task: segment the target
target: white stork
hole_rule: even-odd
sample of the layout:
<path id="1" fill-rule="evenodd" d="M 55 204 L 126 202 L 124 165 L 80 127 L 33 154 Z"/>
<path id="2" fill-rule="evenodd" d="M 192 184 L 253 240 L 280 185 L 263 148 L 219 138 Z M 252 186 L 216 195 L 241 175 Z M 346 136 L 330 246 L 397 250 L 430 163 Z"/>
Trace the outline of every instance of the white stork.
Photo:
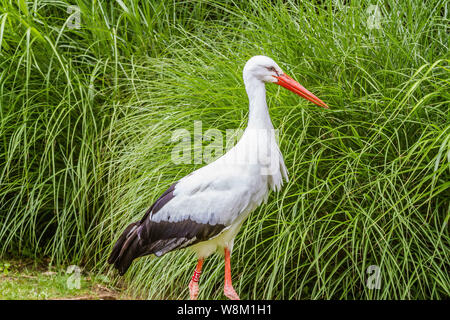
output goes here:
<path id="1" fill-rule="evenodd" d="M 288 176 L 282 155 L 277 144 L 266 101 L 265 83 L 276 83 L 312 102 L 317 105 L 328 108 L 326 104 L 282 71 L 272 59 L 265 56 L 253 56 L 246 64 L 243 71 L 243 77 L 249 100 L 249 118 L 247 127 L 238 143 L 225 154 L 215 161 L 189 174 L 168 188 L 147 211 L 140 221 L 130 224 L 124 231 L 114 246 L 108 262 L 116 267 L 121 275 L 125 273 L 135 258 L 151 254 L 160 256 L 170 251 L 190 246 L 197 253 L 198 263 L 189 285 L 190 299 L 196 299 L 199 291 L 198 283 L 204 259 L 219 249 L 225 253 L 225 275 L 224 292 L 227 297 L 236 300 L 240 298 L 232 286 L 230 260 L 234 239 L 246 218 L 267 198 L 271 190 L 278 191 Z"/>

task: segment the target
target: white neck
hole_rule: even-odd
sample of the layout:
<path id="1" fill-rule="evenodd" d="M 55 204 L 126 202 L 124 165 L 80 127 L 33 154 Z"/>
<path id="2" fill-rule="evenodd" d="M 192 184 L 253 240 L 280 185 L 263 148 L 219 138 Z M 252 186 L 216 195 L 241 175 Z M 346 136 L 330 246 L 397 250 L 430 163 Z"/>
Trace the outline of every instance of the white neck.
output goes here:
<path id="1" fill-rule="evenodd" d="M 246 77 L 244 75 L 244 80 L 245 86 L 249 100 L 249 113 L 248 128 L 269 129 L 273 129 L 266 101 L 266 95 L 265 84 L 261 81 L 252 76 Z"/>

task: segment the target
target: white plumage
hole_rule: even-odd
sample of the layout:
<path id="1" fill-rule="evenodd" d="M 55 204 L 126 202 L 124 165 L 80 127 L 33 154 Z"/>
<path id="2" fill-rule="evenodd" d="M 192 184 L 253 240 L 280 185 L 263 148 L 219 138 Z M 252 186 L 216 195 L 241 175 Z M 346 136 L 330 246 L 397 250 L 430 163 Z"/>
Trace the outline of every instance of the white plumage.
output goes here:
<path id="1" fill-rule="evenodd" d="M 283 178 L 288 179 L 287 172 L 281 152 L 277 144 L 275 133 L 269 114 L 266 99 L 265 84 L 258 75 L 260 66 L 275 67 L 279 73 L 283 72 L 272 59 L 262 56 L 256 56 L 249 60 L 244 68 L 243 76 L 245 85 L 249 98 L 249 119 L 248 126 L 237 144 L 219 159 L 193 172 L 179 181 L 175 187 L 174 198 L 163 207 L 151 220 L 156 221 L 164 220 L 174 222 L 190 218 L 193 221 L 212 225 L 219 224 L 225 225 L 225 229 L 207 241 L 201 242 L 191 247 L 197 254 L 199 258 L 205 258 L 217 250 L 227 247 L 232 251 L 233 241 L 246 217 L 268 198 L 270 190 L 279 190 L 283 183 Z M 268 71 L 264 67 L 262 75 Z"/>
<path id="2" fill-rule="evenodd" d="M 205 258 L 215 251 L 218 247 L 223 248 L 227 247 L 232 249 L 233 240 L 245 218 L 261 204 L 267 198 L 270 191 L 280 189 L 283 183 L 283 178 L 287 179 L 287 173 L 282 156 L 275 141 L 275 137 L 271 129 L 267 133 L 274 142 L 266 146 L 265 139 L 257 139 L 257 137 L 265 134 L 260 130 L 252 134 L 251 129 L 247 129 L 236 146 L 216 161 L 196 171 L 180 180 L 175 186 L 174 198 L 152 217 L 153 222 L 164 220 L 174 222 L 189 219 L 199 223 L 214 225 L 219 224 L 225 225 L 224 229 L 210 240 L 198 243 L 191 248 L 197 252 L 198 258 Z M 264 153 L 272 154 L 271 161 L 276 162 L 276 170 L 272 169 L 257 158 L 250 155 L 242 160 L 238 160 L 237 154 L 244 155 L 253 150 L 255 145 Z M 173 214 L 177 212 L 182 212 L 182 214 Z"/>

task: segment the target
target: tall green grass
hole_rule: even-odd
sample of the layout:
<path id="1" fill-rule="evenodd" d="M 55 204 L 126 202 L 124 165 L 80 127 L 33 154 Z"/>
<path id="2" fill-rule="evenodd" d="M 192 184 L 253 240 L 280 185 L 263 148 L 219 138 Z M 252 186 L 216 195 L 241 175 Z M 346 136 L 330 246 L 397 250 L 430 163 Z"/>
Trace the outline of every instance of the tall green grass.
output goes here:
<path id="1" fill-rule="evenodd" d="M 449 264 L 450 156 L 449 8 L 447 1 L 406 1 L 396 4 L 383 1 L 301 1 L 162 1 L 32 2 L 4 0 L 0 12 L 0 253 L 27 256 L 49 256 L 55 264 L 77 263 L 91 269 L 116 275 L 105 263 L 114 241 L 127 224 L 140 218 L 144 211 L 171 183 L 204 164 L 175 165 L 169 157 L 174 145 L 170 138 L 174 130 L 184 128 L 192 130 L 194 121 L 201 120 L 204 132 L 211 127 L 223 131 L 246 127 L 248 103 L 241 77 L 243 65 L 252 55 L 263 54 L 272 57 L 282 68 L 328 104 L 332 110 L 324 111 L 275 86 L 267 86 L 270 113 L 275 127 L 280 128 L 280 143 L 290 174 L 290 182 L 247 220 L 236 240 L 232 260 L 233 282 L 242 299 L 390 299 L 447 298 L 450 294 Z M 148 257 L 137 260 L 125 277 L 130 291 L 155 299 L 188 297 L 187 287 L 196 259 L 188 250 L 170 253 L 161 258 Z M 222 298 L 223 260 L 215 255 L 205 262 L 199 298 Z M 81 29 L 69 29 L 67 6 L 77 3 L 81 11 Z M 380 266 L 381 289 L 371 289 L 366 285 L 369 265 Z M 369 27 L 370 6 L 376 4 L 381 13 L 380 29 Z"/>

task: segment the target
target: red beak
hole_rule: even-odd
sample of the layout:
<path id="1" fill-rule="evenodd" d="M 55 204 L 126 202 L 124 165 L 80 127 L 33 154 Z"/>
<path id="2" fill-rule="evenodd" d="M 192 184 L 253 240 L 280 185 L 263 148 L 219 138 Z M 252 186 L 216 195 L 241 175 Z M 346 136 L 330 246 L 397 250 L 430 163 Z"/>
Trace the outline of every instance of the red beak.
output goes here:
<path id="1" fill-rule="evenodd" d="M 329 109 L 329 107 L 321 100 L 293 79 L 284 73 L 283 75 L 279 76 L 275 76 L 278 80 L 277 84 L 293 92 L 302 97 L 319 106 Z"/>

